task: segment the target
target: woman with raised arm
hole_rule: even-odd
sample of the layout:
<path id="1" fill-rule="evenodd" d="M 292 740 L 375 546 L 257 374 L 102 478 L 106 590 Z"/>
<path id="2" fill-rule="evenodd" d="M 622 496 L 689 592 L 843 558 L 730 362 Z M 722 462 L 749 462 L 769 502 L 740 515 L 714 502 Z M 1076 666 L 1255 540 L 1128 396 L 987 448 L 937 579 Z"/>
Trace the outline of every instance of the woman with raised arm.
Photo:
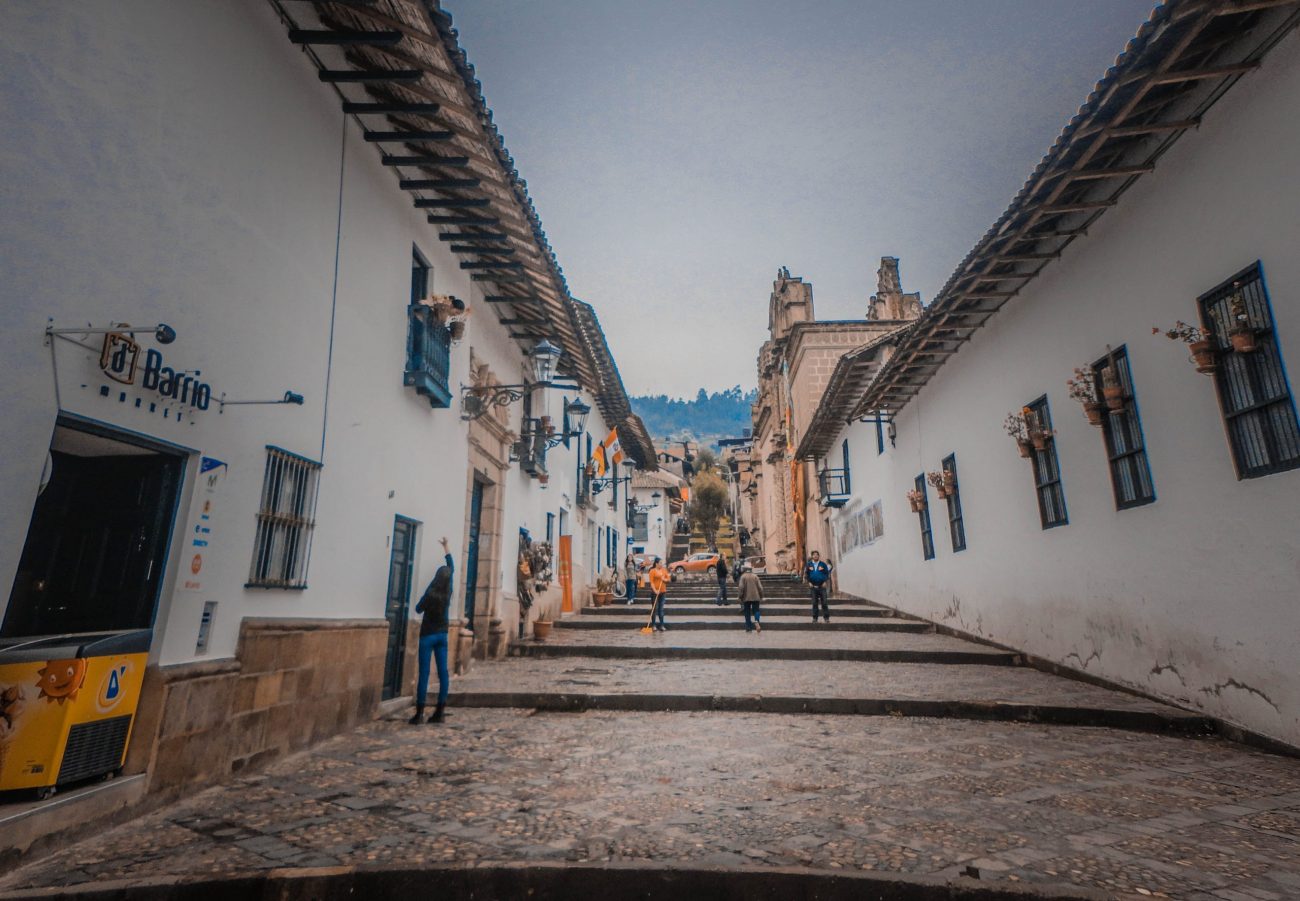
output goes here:
<path id="1" fill-rule="evenodd" d="M 437 706 L 427 722 L 442 723 L 449 687 L 449 676 L 447 660 L 448 644 L 449 607 L 454 585 L 454 565 L 447 538 L 443 537 L 440 542 L 445 555 L 445 564 L 439 567 L 416 607 L 416 612 L 423 614 L 420 632 L 416 694 L 416 712 L 409 722 L 416 725 L 424 721 L 431 657 L 436 661 L 439 689 Z"/>

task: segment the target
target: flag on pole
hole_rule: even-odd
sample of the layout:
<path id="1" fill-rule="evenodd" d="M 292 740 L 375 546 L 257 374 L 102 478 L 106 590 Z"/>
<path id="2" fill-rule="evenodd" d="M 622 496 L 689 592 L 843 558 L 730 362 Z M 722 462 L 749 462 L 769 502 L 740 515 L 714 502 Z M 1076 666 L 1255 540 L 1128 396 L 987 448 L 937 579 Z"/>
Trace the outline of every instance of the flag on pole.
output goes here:
<path id="1" fill-rule="evenodd" d="M 610 467 L 616 466 L 623 460 L 624 456 L 621 446 L 620 440 L 616 429 L 613 428 L 603 443 L 606 459 Z"/>
<path id="2" fill-rule="evenodd" d="M 605 448 L 602 443 L 594 448 L 591 459 L 588 464 L 588 468 L 593 472 L 597 478 L 604 478 L 607 470 L 607 464 Z"/>

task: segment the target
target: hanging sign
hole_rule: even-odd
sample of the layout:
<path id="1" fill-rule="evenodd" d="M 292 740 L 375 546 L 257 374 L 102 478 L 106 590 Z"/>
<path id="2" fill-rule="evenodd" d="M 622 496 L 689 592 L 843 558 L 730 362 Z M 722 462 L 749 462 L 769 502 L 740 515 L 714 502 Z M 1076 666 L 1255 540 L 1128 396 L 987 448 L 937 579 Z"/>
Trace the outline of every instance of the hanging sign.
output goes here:
<path id="1" fill-rule="evenodd" d="M 138 373 L 140 388 L 156 392 L 162 397 L 190 405 L 200 410 L 207 410 L 210 406 L 212 390 L 209 384 L 198 379 L 199 371 L 179 371 L 167 365 L 161 351 L 151 348 L 144 352 L 143 368 L 140 372 L 140 345 L 124 332 L 112 332 L 105 335 L 99 362 L 100 367 L 106 376 L 122 384 L 134 385 Z"/>

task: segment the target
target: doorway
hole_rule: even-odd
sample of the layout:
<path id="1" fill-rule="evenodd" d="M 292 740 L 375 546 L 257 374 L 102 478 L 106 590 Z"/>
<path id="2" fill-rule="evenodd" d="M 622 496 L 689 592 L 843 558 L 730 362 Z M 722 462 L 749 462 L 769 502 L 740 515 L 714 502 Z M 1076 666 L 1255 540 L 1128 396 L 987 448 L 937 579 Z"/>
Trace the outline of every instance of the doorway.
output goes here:
<path id="1" fill-rule="evenodd" d="M 184 457 L 179 451 L 104 427 L 61 418 L 56 425 L 44 474 L 0 631 L 0 637 L 18 638 L 42 635 L 153 628 L 182 479 Z"/>
<path id="2" fill-rule="evenodd" d="M 464 618 L 466 626 L 470 631 L 474 631 L 474 622 L 475 604 L 478 581 L 479 557 L 484 489 L 484 483 L 476 476 L 473 481 L 469 517 L 469 526 L 466 559 L 465 608 Z"/>
<path id="3" fill-rule="evenodd" d="M 410 596 L 413 572 L 415 541 L 417 522 L 398 516 L 394 520 L 385 608 L 388 630 L 382 697 L 386 700 L 400 695 L 408 627 Z"/>

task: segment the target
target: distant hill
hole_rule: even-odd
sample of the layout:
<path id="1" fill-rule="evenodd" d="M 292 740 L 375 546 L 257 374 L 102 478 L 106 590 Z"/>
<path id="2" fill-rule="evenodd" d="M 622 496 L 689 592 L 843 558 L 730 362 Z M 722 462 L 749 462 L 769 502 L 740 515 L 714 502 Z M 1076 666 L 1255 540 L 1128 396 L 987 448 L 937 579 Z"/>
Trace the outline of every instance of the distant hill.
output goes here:
<path id="1" fill-rule="evenodd" d="M 643 419 L 651 436 L 657 439 L 691 437 L 705 444 L 712 444 L 721 438 L 741 436 L 743 429 L 752 427 L 751 406 L 757 399 L 757 390 L 743 391 L 739 385 L 725 391 L 710 394 L 701 388 L 693 400 L 688 400 L 660 395 L 632 396 L 630 400 L 634 411 Z"/>

